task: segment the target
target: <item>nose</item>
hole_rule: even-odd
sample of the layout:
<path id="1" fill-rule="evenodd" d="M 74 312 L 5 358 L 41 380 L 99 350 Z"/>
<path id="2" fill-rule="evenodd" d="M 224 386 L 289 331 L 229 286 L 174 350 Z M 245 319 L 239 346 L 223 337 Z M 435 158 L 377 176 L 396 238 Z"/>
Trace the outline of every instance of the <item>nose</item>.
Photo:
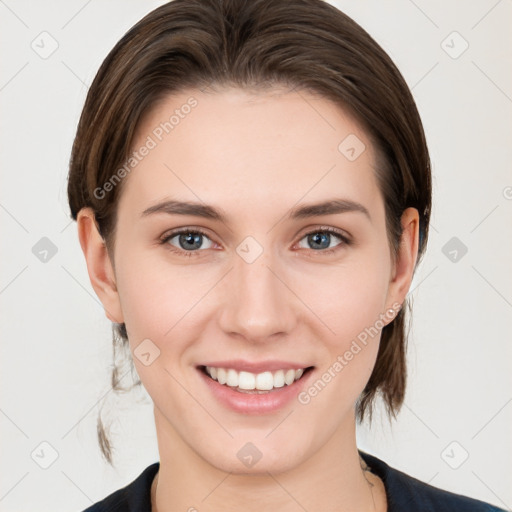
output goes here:
<path id="1" fill-rule="evenodd" d="M 283 336 L 293 331 L 300 313 L 300 302 L 294 294 L 288 274 L 279 263 L 276 258 L 271 255 L 271 251 L 265 250 L 254 262 L 250 263 L 235 254 L 233 268 L 226 277 L 222 293 L 224 298 L 220 302 L 221 311 L 219 323 L 222 331 L 231 336 L 237 335 L 249 341 L 256 342 L 274 341 L 277 334 Z"/>

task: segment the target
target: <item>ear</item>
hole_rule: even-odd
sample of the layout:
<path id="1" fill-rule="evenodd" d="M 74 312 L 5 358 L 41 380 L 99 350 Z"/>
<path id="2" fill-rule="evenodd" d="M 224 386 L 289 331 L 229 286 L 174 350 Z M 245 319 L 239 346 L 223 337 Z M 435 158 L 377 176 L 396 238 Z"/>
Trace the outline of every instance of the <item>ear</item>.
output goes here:
<path id="1" fill-rule="evenodd" d="M 404 210 L 401 218 L 402 232 L 397 255 L 392 267 L 391 278 L 389 285 L 387 301 L 388 308 L 395 309 L 397 304 L 402 305 L 409 290 L 412 280 L 417 259 L 419 238 L 419 215 L 417 209 L 411 207 Z"/>
<path id="2" fill-rule="evenodd" d="M 105 243 L 98 230 L 94 213 L 91 208 L 87 207 L 80 210 L 77 216 L 77 222 L 79 241 L 86 260 L 89 277 L 92 285 L 96 293 L 104 307 L 106 316 L 113 322 L 120 323 L 124 322 L 118 292 L 115 280 L 115 274 Z"/>

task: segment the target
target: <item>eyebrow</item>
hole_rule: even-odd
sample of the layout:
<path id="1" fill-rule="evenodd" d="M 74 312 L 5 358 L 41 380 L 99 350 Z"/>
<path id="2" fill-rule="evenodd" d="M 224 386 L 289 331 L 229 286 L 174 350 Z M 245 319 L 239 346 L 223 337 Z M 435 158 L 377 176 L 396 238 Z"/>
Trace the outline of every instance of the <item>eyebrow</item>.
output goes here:
<path id="1" fill-rule="evenodd" d="M 172 215 L 187 215 L 205 218 L 227 223 L 227 217 L 222 211 L 211 206 L 199 203 L 173 200 L 167 200 L 156 204 L 146 209 L 142 212 L 141 217 L 145 217 L 153 214 L 162 213 Z M 365 215 L 371 222 L 371 217 L 367 208 L 361 204 L 357 202 L 345 199 L 335 199 L 307 205 L 302 205 L 291 210 L 286 217 L 288 220 L 301 219 L 325 215 L 339 214 L 349 212 L 359 212 Z"/>

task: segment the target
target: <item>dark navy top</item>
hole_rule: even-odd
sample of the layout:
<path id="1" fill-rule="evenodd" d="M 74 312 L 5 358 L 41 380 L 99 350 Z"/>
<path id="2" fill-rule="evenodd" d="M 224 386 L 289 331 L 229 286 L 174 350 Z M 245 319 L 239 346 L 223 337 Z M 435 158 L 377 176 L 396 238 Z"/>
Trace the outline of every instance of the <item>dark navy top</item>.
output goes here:
<path id="1" fill-rule="evenodd" d="M 485 502 L 440 489 L 423 482 L 389 466 L 384 462 L 376 457 L 359 450 L 361 456 L 373 473 L 379 476 L 384 484 L 387 496 L 388 512 L 505 512 L 504 510 Z M 114 492 L 101 501 L 94 504 L 82 512 L 151 512 L 151 500 L 150 491 L 153 480 L 159 468 L 159 462 L 155 462 L 144 470 L 136 479 L 126 486 Z"/>

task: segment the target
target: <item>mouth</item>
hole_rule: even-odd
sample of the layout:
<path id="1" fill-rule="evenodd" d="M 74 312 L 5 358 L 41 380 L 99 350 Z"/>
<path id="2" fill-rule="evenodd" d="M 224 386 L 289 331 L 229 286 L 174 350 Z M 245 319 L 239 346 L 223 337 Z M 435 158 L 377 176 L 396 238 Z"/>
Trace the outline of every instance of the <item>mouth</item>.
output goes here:
<path id="1" fill-rule="evenodd" d="M 272 371 L 269 370 L 257 373 L 246 371 L 238 371 L 233 368 L 201 365 L 197 368 L 210 379 L 225 387 L 229 388 L 236 392 L 248 394 L 266 394 L 275 392 L 287 387 L 304 378 L 310 372 L 314 369 L 314 366 L 299 368 L 279 369 Z"/>

